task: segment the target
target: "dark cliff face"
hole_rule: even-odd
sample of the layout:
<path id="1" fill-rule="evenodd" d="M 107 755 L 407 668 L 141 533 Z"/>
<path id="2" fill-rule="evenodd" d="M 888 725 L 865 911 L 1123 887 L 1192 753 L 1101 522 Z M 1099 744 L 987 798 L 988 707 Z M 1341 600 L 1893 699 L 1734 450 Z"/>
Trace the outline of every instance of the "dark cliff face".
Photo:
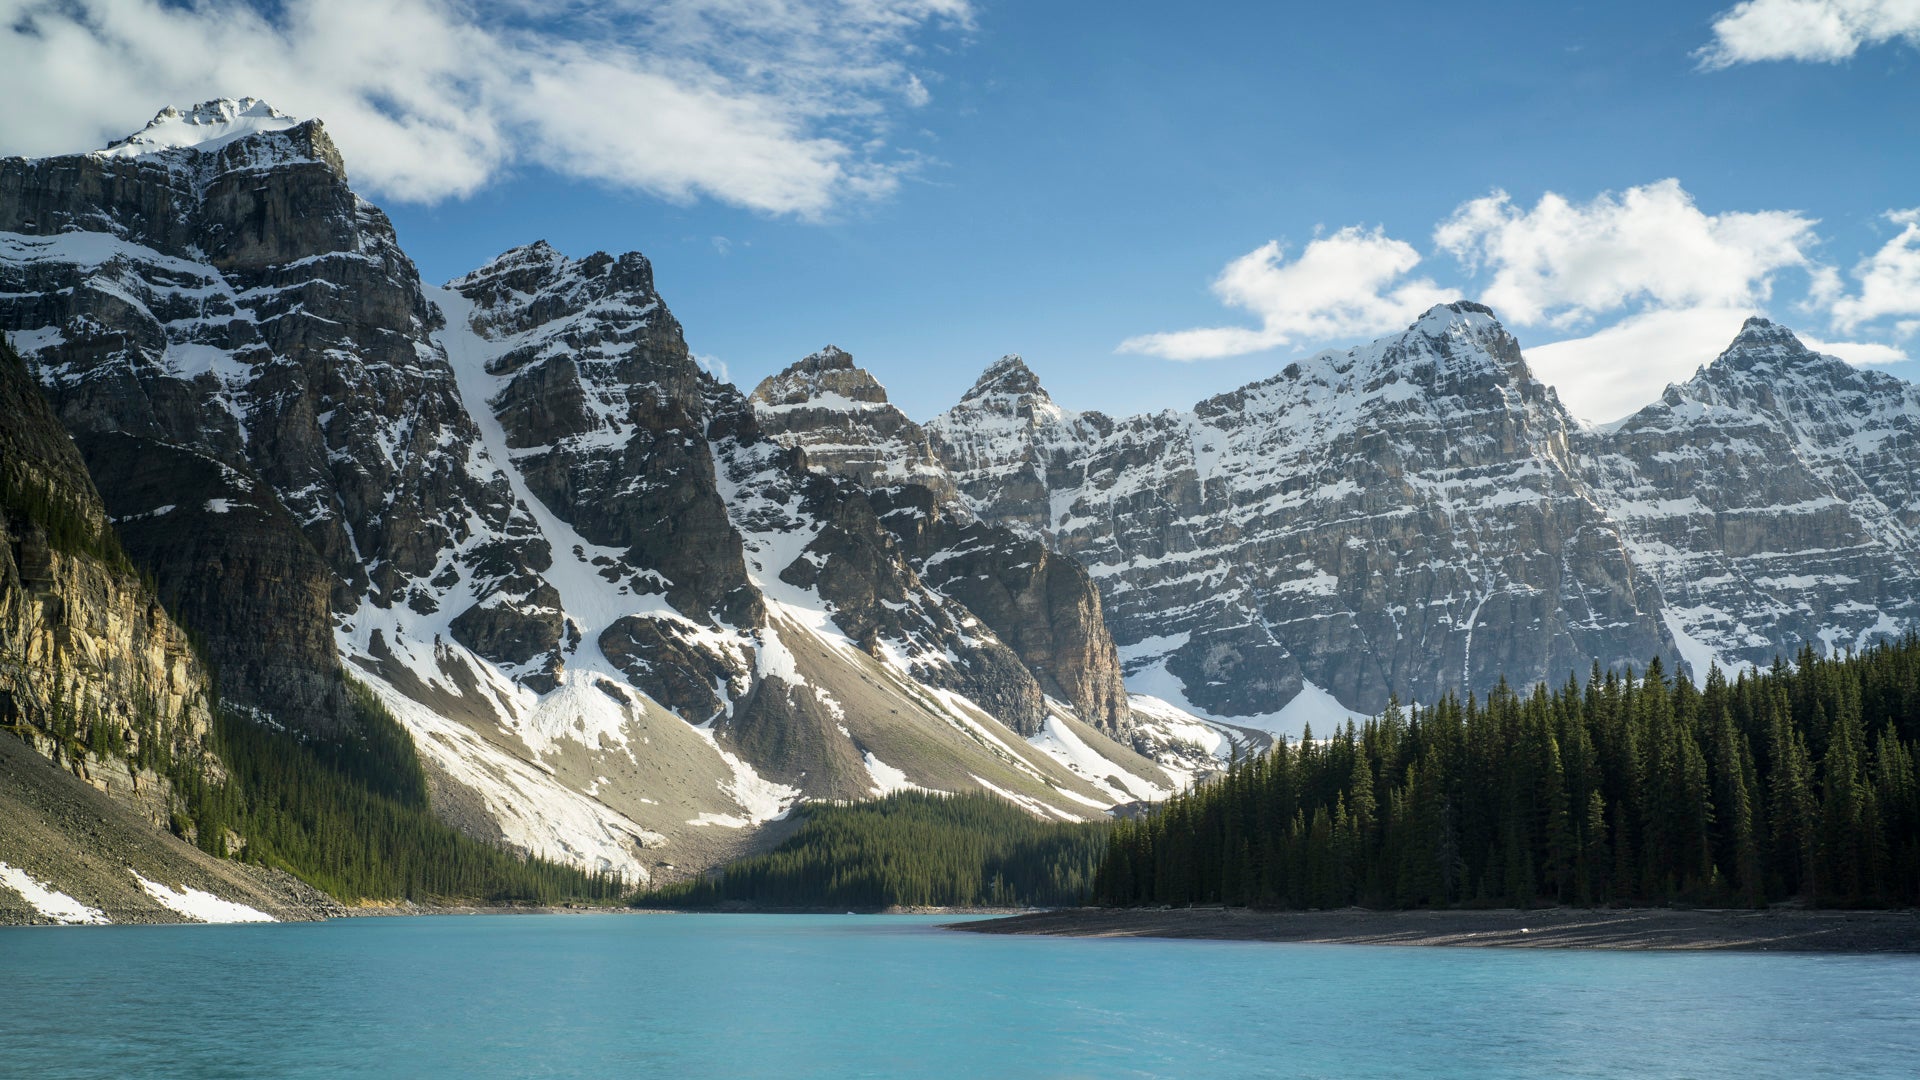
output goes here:
<path id="1" fill-rule="evenodd" d="M 875 492 L 881 520 L 900 541 L 918 573 L 932 587 L 966 607 L 1014 651 L 1037 680 L 1042 692 L 1071 706 L 1080 718 L 1114 739 L 1125 740 L 1134 727 L 1117 651 L 1106 626 L 1099 592 L 1080 564 L 1008 529 L 964 519 L 926 487 L 906 485 Z"/>
<path id="2" fill-rule="evenodd" d="M 508 537 L 516 530 L 507 493 L 466 471 L 455 448 L 474 439 L 449 371 L 428 340 L 437 319 L 385 216 L 351 192 L 338 154 L 318 122 L 312 121 L 203 149 L 187 146 L 122 157 L 106 153 L 0 163 L 0 230 L 23 234 L 0 265 L 0 326 L 35 338 L 37 374 L 66 426 L 76 434 L 116 516 L 129 519 L 128 550 L 164 581 L 163 592 L 207 643 L 230 700 L 297 726 L 329 730 L 343 707 L 331 621 L 362 606 L 434 602 L 423 583 L 447 572 L 442 555 L 479 524 Z"/>
<path id="3" fill-rule="evenodd" d="M 1920 396 L 1909 383 L 1809 351 L 1788 329 L 1753 318 L 1724 353 L 1686 382 L 1668 388 L 1662 399 L 1607 430 L 1588 434 L 1578 442 L 1590 481 L 1624 528 L 1636 563 L 1661 584 L 1671 621 L 1697 656 L 1710 652 L 1723 663 L 1765 666 L 1808 645 L 1823 653 L 1897 636 L 1920 621 Z"/>

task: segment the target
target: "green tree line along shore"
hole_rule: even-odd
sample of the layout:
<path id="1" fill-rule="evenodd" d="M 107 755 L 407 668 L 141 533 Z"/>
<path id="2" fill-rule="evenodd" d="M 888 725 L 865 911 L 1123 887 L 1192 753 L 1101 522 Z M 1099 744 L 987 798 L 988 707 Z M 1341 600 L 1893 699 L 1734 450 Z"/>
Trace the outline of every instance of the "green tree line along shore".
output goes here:
<path id="1" fill-rule="evenodd" d="M 1220 904 L 1283 908 L 1570 904 L 1686 904 L 1755 906 L 1791 900 L 1826 906 L 1910 906 L 1920 900 L 1920 638 L 1911 636 L 1855 655 L 1825 659 L 1805 648 L 1794 662 L 1730 680 L 1715 669 L 1702 688 L 1667 675 L 1656 660 L 1640 677 L 1603 674 L 1522 695 L 1502 686 L 1484 701 L 1444 699 L 1427 709 L 1392 709 L 1363 725 L 1277 745 L 1269 752 L 1234 764 L 1221 779 L 1173 799 L 1144 820 L 1116 823 L 1092 893 L 1102 905 Z"/>
<path id="2" fill-rule="evenodd" d="M 762 908 L 876 909 L 897 906 L 1052 906 L 1085 903 L 1106 841 L 1107 826 L 1041 821 L 1026 811 L 992 795 L 900 792 L 876 800 L 845 804 L 809 804 L 799 830 L 769 853 L 741 860 L 706 878 L 679 883 L 640 895 L 633 903 L 641 907 L 708 908 L 737 904 Z"/>

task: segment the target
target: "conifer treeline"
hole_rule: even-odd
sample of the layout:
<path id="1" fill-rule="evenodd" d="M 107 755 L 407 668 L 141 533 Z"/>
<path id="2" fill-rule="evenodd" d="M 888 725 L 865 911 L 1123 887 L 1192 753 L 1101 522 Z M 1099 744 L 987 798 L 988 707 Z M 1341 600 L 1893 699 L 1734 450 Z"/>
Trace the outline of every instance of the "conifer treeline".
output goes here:
<path id="1" fill-rule="evenodd" d="M 1280 742 L 1268 753 L 1234 764 L 1221 780 L 1172 800 L 1145 820 L 1117 823 L 1093 890 L 1099 902 L 1116 905 L 1217 903 L 1270 907 L 1686 903 L 1756 906 L 1791 898 L 1828 906 L 1920 904 L 1920 637 L 1827 660 L 1804 649 L 1796 662 L 1730 682 L 1715 669 L 1702 690 L 1651 663 L 1642 678 L 1601 675 L 1521 696 L 1501 684 L 1485 702 L 1448 698 L 1427 709 L 1390 708 L 1380 717 L 1324 737 Z"/>
<path id="2" fill-rule="evenodd" d="M 524 856 L 473 840 L 443 823 L 429 808 L 426 777 L 409 735 L 368 690 L 352 684 L 351 735 L 338 741 L 297 738 L 219 710 L 216 746 L 230 773 L 224 783 L 194 783 L 186 792 L 202 848 L 287 870 L 340 899 L 531 903 L 618 898 L 629 886 L 618 877 Z M 246 848 L 235 854 L 223 849 L 228 827 L 242 835 Z"/>
<path id="3" fill-rule="evenodd" d="M 997 797 L 982 793 L 950 795 L 902 791 L 876 800 L 847 804 L 808 804 L 802 828 L 770 853 L 732 863 L 718 875 L 670 886 L 637 898 L 635 905 L 698 908 L 736 902 L 771 908 L 880 908 L 892 906 L 1015 906 L 1084 903 L 1105 844 L 1106 825 L 1045 822 Z"/>

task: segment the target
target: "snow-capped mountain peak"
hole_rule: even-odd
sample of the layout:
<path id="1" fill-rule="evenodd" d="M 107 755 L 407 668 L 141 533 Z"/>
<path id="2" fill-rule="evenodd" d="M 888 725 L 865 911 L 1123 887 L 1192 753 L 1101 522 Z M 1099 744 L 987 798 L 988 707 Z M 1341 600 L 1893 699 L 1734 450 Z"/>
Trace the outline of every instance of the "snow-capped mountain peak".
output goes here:
<path id="1" fill-rule="evenodd" d="M 144 129 L 95 153 L 107 157 L 132 157 L 182 148 L 202 152 L 211 152 L 250 135 L 293 128 L 305 121 L 277 110 L 259 97 L 217 99 L 201 103 L 185 111 L 171 106 L 160 111 Z"/>
<path id="2" fill-rule="evenodd" d="M 1024 397 L 1051 404 L 1051 399 L 1035 374 L 1018 354 L 1008 354 L 987 367 L 973 385 L 961 398 L 962 404 L 980 404 L 994 398 L 1013 399 Z"/>
<path id="3" fill-rule="evenodd" d="M 1812 359 L 1820 355 L 1811 350 L 1789 329 L 1763 317 L 1755 316 L 1747 319 L 1734 339 L 1714 362 L 1717 367 L 1742 371 L 1763 367 L 1775 367 Z"/>

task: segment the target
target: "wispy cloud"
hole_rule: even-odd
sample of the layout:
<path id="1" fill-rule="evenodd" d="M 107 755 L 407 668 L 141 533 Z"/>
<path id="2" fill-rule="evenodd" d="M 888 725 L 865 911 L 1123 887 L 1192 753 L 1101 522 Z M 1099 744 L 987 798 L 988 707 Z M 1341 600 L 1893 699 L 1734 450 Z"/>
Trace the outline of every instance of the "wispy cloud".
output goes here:
<path id="1" fill-rule="evenodd" d="M 913 159 L 889 147 L 890 118 L 927 101 L 928 91 L 909 65 L 922 39 L 962 31 L 971 23 L 969 0 L 623 0 L 613 3 L 456 3 L 451 0 L 287 0 L 266 6 L 228 0 L 0 0 L 0 95 L 11 104 L 0 151 L 33 155 L 76 151 L 76 132 L 101 141 L 129 133 L 160 108 L 221 96 L 260 95 L 287 112 L 324 118 L 359 181 L 385 196 L 426 202 L 470 194 L 511 168 L 532 165 L 677 201 L 707 197 L 771 213 L 815 217 L 848 200 L 887 194 Z"/>
<path id="2" fill-rule="evenodd" d="M 1850 58 L 1862 48 L 1897 40 L 1920 43 L 1920 5 L 1907 0 L 1745 0 L 1720 15 L 1713 24 L 1713 40 L 1695 53 L 1704 69 L 1720 69 L 1740 64 L 1770 61 L 1838 62 Z"/>
<path id="3" fill-rule="evenodd" d="M 1211 286 L 1223 303 L 1259 316 L 1259 327 L 1222 326 L 1149 334 L 1125 340 L 1118 349 L 1177 360 L 1199 360 L 1247 354 L 1292 343 L 1382 332 L 1403 325 L 1425 308 L 1458 296 L 1425 278 L 1402 280 L 1422 260 L 1411 244 L 1386 236 L 1382 230 L 1349 227 L 1309 243 L 1297 259 L 1287 262 L 1282 244 L 1273 240 L 1229 263 Z"/>

